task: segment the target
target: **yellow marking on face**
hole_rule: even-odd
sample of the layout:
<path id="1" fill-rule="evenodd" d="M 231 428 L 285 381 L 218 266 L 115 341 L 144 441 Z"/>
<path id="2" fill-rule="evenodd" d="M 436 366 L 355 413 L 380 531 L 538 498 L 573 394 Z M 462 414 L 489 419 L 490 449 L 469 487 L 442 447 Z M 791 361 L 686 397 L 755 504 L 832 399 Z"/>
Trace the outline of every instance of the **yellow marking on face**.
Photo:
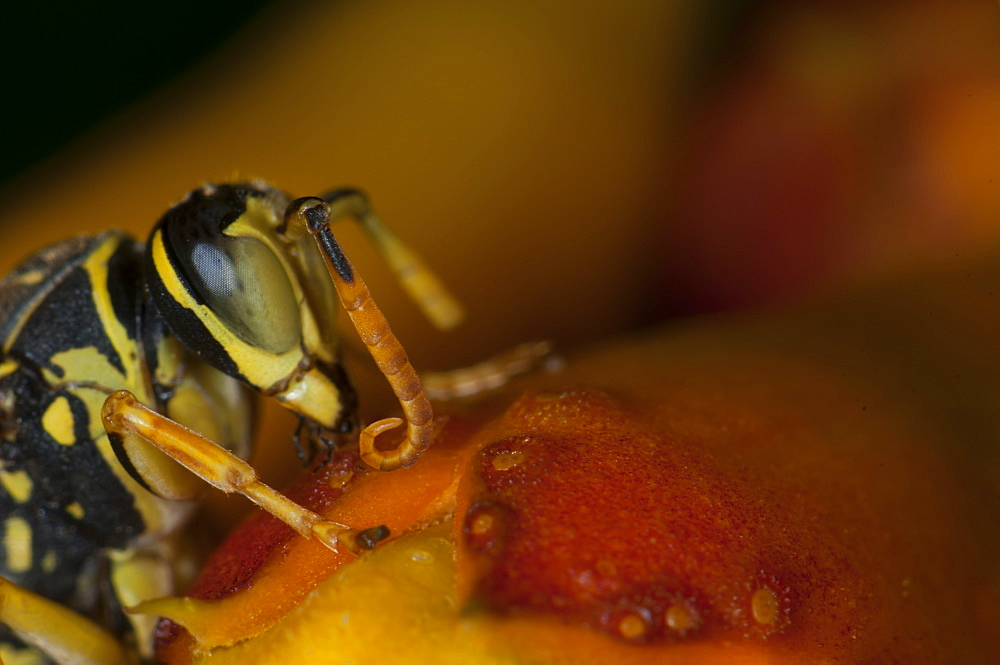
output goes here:
<path id="1" fill-rule="evenodd" d="M 40 562 L 43 572 L 51 574 L 56 568 L 58 564 L 58 556 L 54 551 L 50 550 L 45 553 Z"/>
<path id="2" fill-rule="evenodd" d="M 10 471 L 0 470 L 0 482 L 14 501 L 18 503 L 25 503 L 30 497 L 33 487 L 33 483 L 27 472 L 22 470 L 14 471 Z"/>
<path id="3" fill-rule="evenodd" d="M 10 572 L 17 573 L 27 572 L 31 568 L 32 546 L 32 537 L 30 525 L 22 518 L 18 517 L 8 517 L 4 523 L 4 532 L 3 543 L 7 554 L 6 567 Z"/>
<path id="4" fill-rule="evenodd" d="M 267 244 L 276 254 L 280 254 L 275 241 L 278 236 L 273 232 L 281 222 L 273 204 L 269 199 L 261 197 L 248 197 L 245 202 L 245 211 L 235 220 L 228 225 L 225 230 L 225 235 L 231 237 L 251 237 L 256 238 Z"/>
<path id="5" fill-rule="evenodd" d="M 81 504 L 75 501 L 66 506 L 65 509 L 68 514 L 74 518 L 78 520 L 82 519 L 85 513 L 85 512 Z"/>
<path id="6" fill-rule="evenodd" d="M 74 430 L 74 417 L 68 399 L 64 396 L 58 396 L 49 405 L 42 417 L 42 425 L 45 431 L 59 444 L 68 446 L 73 445 L 76 441 Z"/>
<path id="7" fill-rule="evenodd" d="M 274 395 L 277 400 L 288 408 L 328 427 L 332 427 L 341 415 L 343 405 L 338 388 L 327 376 L 316 368 L 311 368 L 309 371 L 299 374 L 290 382 L 285 390 Z"/>

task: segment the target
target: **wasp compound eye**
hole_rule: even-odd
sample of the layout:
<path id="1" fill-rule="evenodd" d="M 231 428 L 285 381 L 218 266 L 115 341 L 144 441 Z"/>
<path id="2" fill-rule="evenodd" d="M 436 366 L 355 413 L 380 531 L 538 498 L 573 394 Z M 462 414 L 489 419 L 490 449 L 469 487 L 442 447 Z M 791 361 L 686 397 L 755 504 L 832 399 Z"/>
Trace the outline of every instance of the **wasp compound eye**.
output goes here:
<path id="1" fill-rule="evenodd" d="M 200 356 L 231 376 L 245 376 L 246 369 L 233 354 L 262 353 L 269 359 L 292 351 L 299 343 L 302 335 L 299 302 L 286 265 L 277 255 L 273 243 L 265 241 L 269 226 L 277 218 L 267 191 L 245 186 L 224 185 L 198 190 L 166 213 L 150 237 L 146 261 L 147 280 L 153 299 L 173 333 L 190 348 L 198 350 Z M 285 367 L 259 378 L 265 386 L 285 375 Z"/>
<path id="2" fill-rule="evenodd" d="M 299 342 L 300 334 L 298 303 L 284 267 L 267 245 L 254 238 L 230 238 L 221 236 L 213 239 L 200 241 L 186 247 L 174 247 L 175 255 L 197 298 L 215 313 L 220 322 L 246 343 L 271 353 L 280 354 L 289 350 Z"/>

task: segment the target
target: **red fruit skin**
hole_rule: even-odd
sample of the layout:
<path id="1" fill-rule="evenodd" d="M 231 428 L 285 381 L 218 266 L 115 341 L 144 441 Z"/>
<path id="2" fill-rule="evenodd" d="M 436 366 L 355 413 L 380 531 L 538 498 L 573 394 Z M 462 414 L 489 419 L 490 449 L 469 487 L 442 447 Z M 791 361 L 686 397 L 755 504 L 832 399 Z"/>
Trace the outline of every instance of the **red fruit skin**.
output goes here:
<path id="1" fill-rule="evenodd" d="M 1000 458 L 996 413 L 1000 405 L 1000 361 L 992 347 L 1000 328 L 995 299 L 1000 280 L 993 265 L 977 268 L 956 261 L 951 268 L 846 296 L 794 314 L 721 319 L 677 326 L 576 358 L 563 374 L 535 377 L 494 423 L 460 490 L 456 521 L 460 578 L 465 607 L 520 621 L 580 626 L 666 658 L 672 647 L 706 644 L 757 645 L 779 662 L 997 663 L 999 535 L 996 528 Z M 682 607 L 693 624 L 679 630 L 666 617 L 671 606 Z M 493 514 L 493 530 L 484 528 L 483 513 Z"/>
<path id="2" fill-rule="evenodd" d="M 564 393 L 529 393 L 521 397 L 505 416 L 521 434 L 501 439 L 483 448 L 473 467 L 481 486 L 472 494 L 465 520 L 467 555 L 486 559 L 475 592 L 496 612 L 534 612 L 560 616 L 618 636 L 622 619 L 630 614 L 642 619 L 631 642 L 678 642 L 695 632 L 706 638 L 732 633 L 762 638 L 784 630 L 791 609 L 817 585 L 808 578 L 843 577 L 852 567 L 822 547 L 806 567 L 797 555 L 802 547 L 790 542 L 787 514 L 765 510 L 767 493 L 702 455 L 702 448 L 655 430 L 605 393 L 591 389 Z M 749 599 L 757 589 L 768 589 L 778 600 L 777 615 L 766 625 L 753 620 Z M 489 539 L 469 533 L 472 522 L 486 513 L 497 516 L 495 534 Z M 685 630 L 670 630 L 665 619 L 671 606 L 685 609 L 693 626 Z M 523 460 L 511 469 L 503 461 L 514 457 Z"/>

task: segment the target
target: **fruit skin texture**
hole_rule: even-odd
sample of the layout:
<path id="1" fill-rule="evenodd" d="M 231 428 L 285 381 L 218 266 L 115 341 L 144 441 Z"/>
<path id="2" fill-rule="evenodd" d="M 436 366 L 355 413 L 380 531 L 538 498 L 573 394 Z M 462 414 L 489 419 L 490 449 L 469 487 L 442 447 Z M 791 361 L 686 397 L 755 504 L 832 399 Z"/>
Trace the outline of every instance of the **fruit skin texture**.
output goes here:
<path id="1" fill-rule="evenodd" d="M 315 626 L 295 634 L 319 650 L 341 614 L 309 613 L 313 596 L 375 590 L 387 574 L 407 588 L 405 570 L 375 557 L 439 529 L 455 551 L 437 588 L 425 588 L 428 612 L 409 615 L 422 629 L 387 631 L 375 643 L 392 649 L 394 636 L 406 634 L 409 662 L 497 662 L 605 663 L 772 662 L 993 663 L 999 650 L 997 497 L 996 413 L 1000 402 L 1000 360 L 993 349 L 1000 327 L 994 301 L 1000 275 L 991 265 L 981 269 L 956 263 L 953 269 L 851 294 L 831 303 L 794 313 L 693 322 L 621 341 L 569 358 L 565 371 L 534 375 L 487 399 L 451 407 L 433 447 L 419 463 L 401 473 L 355 473 L 322 512 L 352 524 L 390 523 L 394 539 L 362 558 L 303 568 L 294 550 L 313 546 L 295 537 L 273 550 L 228 599 L 183 613 L 165 604 L 163 612 L 193 625 L 211 616 L 246 662 L 267 662 L 289 646 L 277 638 L 293 618 Z M 220 659 L 228 650 L 175 638 L 162 640 L 160 657 L 172 663 Z M 269 623 L 250 629 L 249 616 L 283 602 L 272 593 L 249 602 L 259 590 L 276 588 L 277 579 L 295 600 Z M 349 607 L 392 607 L 391 586 Z M 208 566 L 203 578 L 219 585 L 233 567 Z M 348 634 L 335 648 L 341 659 L 359 655 Z M 245 524 L 231 543 L 262 528 L 263 517 Z M 464 652 L 434 650 L 448 633 Z M 331 482 L 321 470 L 305 478 L 302 487 Z M 372 633 L 358 625 L 358 642 L 372 649 Z M 240 598 L 241 615 L 225 612 Z M 411 591 L 395 602 L 416 603 Z"/>

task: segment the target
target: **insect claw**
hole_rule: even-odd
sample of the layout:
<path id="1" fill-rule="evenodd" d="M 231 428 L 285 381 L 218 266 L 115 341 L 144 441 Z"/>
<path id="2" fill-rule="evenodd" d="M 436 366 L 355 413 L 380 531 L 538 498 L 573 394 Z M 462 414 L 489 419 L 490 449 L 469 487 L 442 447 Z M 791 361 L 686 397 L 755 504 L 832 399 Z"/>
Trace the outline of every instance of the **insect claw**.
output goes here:
<path id="1" fill-rule="evenodd" d="M 356 540 L 359 545 L 366 550 L 372 549 L 378 545 L 378 543 L 386 539 L 390 534 L 390 530 L 384 525 L 381 525 L 360 531 L 357 535 Z"/>
<path id="2" fill-rule="evenodd" d="M 390 532 L 385 525 L 359 530 L 349 528 L 335 522 L 321 521 L 312 525 L 312 534 L 326 546 L 336 551 L 342 546 L 355 555 L 360 555 L 369 550 L 373 549 L 380 542 L 389 536 Z"/>

